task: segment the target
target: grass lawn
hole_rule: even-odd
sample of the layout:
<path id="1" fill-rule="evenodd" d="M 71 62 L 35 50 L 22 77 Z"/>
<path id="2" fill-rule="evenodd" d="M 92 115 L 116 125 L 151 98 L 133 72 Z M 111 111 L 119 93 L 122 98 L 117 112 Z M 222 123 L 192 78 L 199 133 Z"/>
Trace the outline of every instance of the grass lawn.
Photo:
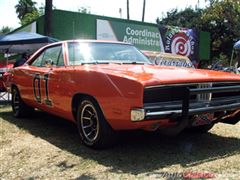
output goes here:
<path id="1" fill-rule="evenodd" d="M 172 177 L 179 178 L 188 174 L 202 176 L 213 176 L 217 179 L 238 179 L 240 176 L 240 122 L 236 126 L 218 123 L 209 133 L 203 134 L 195 134 L 188 132 L 184 132 L 177 136 L 173 137 L 169 137 L 153 133 L 149 133 L 138 131 L 121 133 L 121 135 L 117 145 L 109 149 L 99 151 L 90 149 L 81 144 L 75 125 L 59 118 L 39 111 L 38 110 L 33 118 L 17 119 L 13 117 L 10 106 L 2 106 L 0 109 L 0 179 L 152 179 L 159 178 L 168 179 Z"/>

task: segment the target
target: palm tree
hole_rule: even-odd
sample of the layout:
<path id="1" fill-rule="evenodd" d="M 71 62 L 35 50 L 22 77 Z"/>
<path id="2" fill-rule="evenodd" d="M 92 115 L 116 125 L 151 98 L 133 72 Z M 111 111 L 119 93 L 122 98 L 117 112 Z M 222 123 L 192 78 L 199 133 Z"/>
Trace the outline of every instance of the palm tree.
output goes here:
<path id="1" fill-rule="evenodd" d="M 142 18 L 142 22 L 144 22 L 145 12 L 145 0 L 143 2 L 143 9 Z"/>
<path id="2" fill-rule="evenodd" d="M 52 0 L 45 0 L 45 9 L 44 24 L 44 34 L 48 36 L 51 36 L 52 34 L 52 9 L 53 5 L 52 4 Z"/>
<path id="3" fill-rule="evenodd" d="M 18 17 L 21 21 L 27 13 L 32 13 L 33 11 L 37 11 L 37 8 L 35 6 L 36 4 L 37 3 L 31 0 L 19 0 L 17 5 L 15 5 L 16 12 L 18 16 Z"/>

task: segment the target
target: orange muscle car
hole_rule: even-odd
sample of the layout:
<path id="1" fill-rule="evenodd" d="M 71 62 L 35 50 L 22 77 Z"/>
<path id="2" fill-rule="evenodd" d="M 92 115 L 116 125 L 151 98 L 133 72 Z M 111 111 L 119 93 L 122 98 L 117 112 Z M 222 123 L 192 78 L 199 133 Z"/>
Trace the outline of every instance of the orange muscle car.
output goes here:
<path id="1" fill-rule="evenodd" d="M 191 128 L 201 132 L 207 131 L 216 123 L 221 122 L 235 124 L 240 120 L 240 76 L 224 72 L 186 68 L 153 65 L 143 54 L 132 45 L 118 42 L 92 41 L 62 41 L 44 47 L 38 50 L 23 66 L 17 67 L 12 70 L 10 81 L 11 81 L 12 105 L 14 116 L 19 118 L 27 115 L 36 108 L 62 117 L 68 120 L 76 122 L 83 143 L 88 146 L 94 148 L 102 148 L 107 146 L 114 142 L 116 131 L 135 129 L 142 129 L 153 131 L 157 130 L 167 134 L 176 134 L 187 128 Z"/>

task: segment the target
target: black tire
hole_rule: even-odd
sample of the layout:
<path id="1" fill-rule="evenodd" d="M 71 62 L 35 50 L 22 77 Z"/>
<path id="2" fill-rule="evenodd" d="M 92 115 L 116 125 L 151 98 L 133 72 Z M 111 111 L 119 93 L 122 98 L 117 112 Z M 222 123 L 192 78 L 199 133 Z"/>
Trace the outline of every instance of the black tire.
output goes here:
<path id="1" fill-rule="evenodd" d="M 195 133 L 206 133 L 211 129 L 213 128 L 214 124 L 215 123 L 211 123 L 211 124 L 202 125 L 194 127 L 191 127 L 190 130 Z"/>
<path id="2" fill-rule="evenodd" d="M 79 133 L 82 141 L 85 145 L 94 149 L 101 149 L 106 148 L 112 145 L 115 141 L 115 132 L 107 122 L 104 117 L 103 113 L 98 105 L 93 99 L 89 98 L 84 98 L 81 102 L 78 108 L 77 115 L 77 124 Z"/>
<path id="3" fill-rule="evenodd" d="M 19 92 L 17 88 L 15 86 L 12 90 L 12 108 L 14 116 L 14 117 L 19 118 L 27 117 L 33 114 L 34 108 L 29 106 L 22 101 L 24 100 L 22 100 Z"/>

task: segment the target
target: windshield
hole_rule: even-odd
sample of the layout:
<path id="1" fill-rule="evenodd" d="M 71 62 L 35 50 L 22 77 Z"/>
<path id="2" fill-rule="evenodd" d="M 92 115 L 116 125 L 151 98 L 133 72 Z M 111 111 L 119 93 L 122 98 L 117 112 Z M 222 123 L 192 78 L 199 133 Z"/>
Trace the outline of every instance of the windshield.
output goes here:
<path id="1" fill-rule="evenodd" d="M 135 47 L 131 45 L 125 44 L 111 43 L 89 42 L 91 43 L 83 42 L 71 42 L 73 43 L 68 43 L 68 47 L 69 61 L 70 65 L 92 64 L 111 63 L 120 63 L 125 64 L 123 63 L 129 64 L 127 63 L 134 64 L 143 64 L 147 63 L 150 64 L 150 61 Z"/>

